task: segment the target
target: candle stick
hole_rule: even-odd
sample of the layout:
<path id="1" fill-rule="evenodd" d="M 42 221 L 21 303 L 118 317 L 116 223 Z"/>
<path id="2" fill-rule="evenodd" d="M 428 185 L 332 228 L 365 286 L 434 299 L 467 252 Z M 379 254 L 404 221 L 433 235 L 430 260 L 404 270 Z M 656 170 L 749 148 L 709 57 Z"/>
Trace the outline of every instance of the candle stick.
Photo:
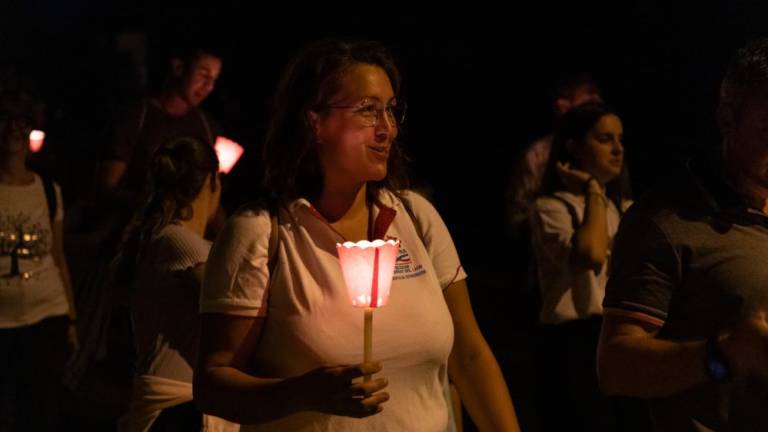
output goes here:
<path id="1" fill-rule="evenodd" d="M 387 241 L 377 240 L 372 242 L 364 241 L 355 243 L 349 242 L 336 245 L 347 290 L 351 304 L 356 307 L 364 308 L 364 333 L 363 356 L 364 362 L 370 362 L 372 358 L 373 314 L 374 309 L 384 306 L 388 302 L 396 257 L 400 242 L 391 240 Z M 370 381 L 370 375 L 365 375 L 364 382 Z"/>

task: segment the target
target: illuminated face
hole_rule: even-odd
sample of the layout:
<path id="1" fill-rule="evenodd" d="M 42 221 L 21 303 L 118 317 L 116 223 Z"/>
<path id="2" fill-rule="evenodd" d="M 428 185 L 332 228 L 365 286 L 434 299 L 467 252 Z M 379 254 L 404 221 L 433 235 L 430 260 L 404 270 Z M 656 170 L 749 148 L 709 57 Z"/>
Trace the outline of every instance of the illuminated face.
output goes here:
<path id="1" fill-rule="evenodd" d="M 386 178 L 390 151 L 398 132 L 396 122 L 391 114 L 392 106 L 396 104 L 393 88 L 386 71 L 377 66 L 366 64 L 359 64 L 350 67 L 341 79 L 339 92 L 333 96 L 322 113 L 311 113 L 319 157 L 326 187 L 350 185 L 359 186 L 369 181 L 377 181 Z"/>
<path id="2" fill-rule="evenodd" d="M 179 94 L 190 106 L 195 107 L 199 106 L 208 96 L 214 88 L 217 80 L 221 72 L 222 64 L 221 60 L 217 57 L 203 53 L 194 63 L 190 65 L 188 69 L 178 68 L 176 72 L 180 77 Z"/>
<path id="3" fill-rule="evenodd" d="M 577 146 L 574 157 L 579 168 L 589 173 L 603 183 L 607 183 L 620 176 L 623 165 L 623 127 L 619 118 L 612 114 L 606 114 L 588 132 L 583 143 Z"/>

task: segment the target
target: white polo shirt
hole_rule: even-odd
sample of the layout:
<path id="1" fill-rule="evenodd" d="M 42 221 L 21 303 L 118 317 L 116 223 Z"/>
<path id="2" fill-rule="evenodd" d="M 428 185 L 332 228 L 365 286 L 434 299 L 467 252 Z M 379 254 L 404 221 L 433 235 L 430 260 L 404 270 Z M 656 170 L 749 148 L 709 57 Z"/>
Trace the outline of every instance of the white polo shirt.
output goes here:
<path id="1" fill-rule="evenodd" d="M 268 246 L 271 223 L 267 212 L 244 212 L 232 218 L 214 243 L 208 262 L 200 302 L 201 312 L 266 317 L 261 343 L 256 350 L 256 369 L 264 377 L 288 377 L 300 375 L 323 365 L 361 363 L 363 356 L 363 310 L 350 306 L 336 251 L 336 244 L 345 241 L 314 209 L 307 200 L 299 199 L 280 209 L 276 273 L 270 278 L 268 267 Z M 373 359 L 383 363 L 382 376 L 388 378 L 390 399 L 382 413 L 362 420 L 305 411 L 261 426 L 245 426 L 243 431 L 400 431 L 404 430 L 443 431 L 447 429 L 448 413 L 443 391 L 446 363 L 453 344 L 452 320 L 441 290 L 453 282 L 466 278 L 447 228 L 434 208 L 422 197 L 414 193 L 405 193 L 423 234 L 423 244 L 408 213 L 393 192 L 382 191 L 373 210 L 374 238 L 397 239 L 401 241 L 389 303 L 375 311 L 373 322 Z"/>

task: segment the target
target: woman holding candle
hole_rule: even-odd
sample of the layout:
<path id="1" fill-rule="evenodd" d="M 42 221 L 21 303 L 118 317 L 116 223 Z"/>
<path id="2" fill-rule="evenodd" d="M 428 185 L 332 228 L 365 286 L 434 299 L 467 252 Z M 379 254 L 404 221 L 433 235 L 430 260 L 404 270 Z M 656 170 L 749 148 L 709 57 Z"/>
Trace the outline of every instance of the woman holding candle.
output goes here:
<path id="1" fill-rule="evenodd" d="M 231 219 L 213 246 L 201 295 L 202 329 L 200 358 L 195 376 L 195 398 L 203 411 L 245 424 L 244 430 L 340 431 L 353 430 L 399 430 L 444 431 L 449 427 L 449 413 L 444 393 L 447 371 L 460 390 L 470 413 L 482 430 L 517 430 L 515 413 L 498 365 L 474 321 L 460 262 L 444 223 L 426 200 L 403 190 L 402 153 L 395 141 L 405 105 L 397 99 L 401 79 L 388 52 L 375 43 L 328 40 L 311 45 L 291 62 L 277 90 L 271 125 L 265 145 L 265 186 L 278 199 L 270 208 L 245 210 Z M 337 242 L 399 239 L 400 247 L 388 305 L 377 311 L 372 363 L 361 363 L 363 326 L 360 311 L 350 305 L 336 250 Z M 273 226 L 277 233 L 277 249 L 273 261 L 268 257 Z M 382 372 L 365 383 L 359 377 Z"/>
<path id="2" fill-rule="evenodd" d="M 554 138 L 553 153 L 542 187 L 542 194 L 535 202 L 535 212 L 532 221 L 532 239 L 542 300 L 540 315 L 543 350 L 539 364 L 542 372 L 542 419 L 546 430 L 558 430 L 565 427 L 577 430 L 624 430 L 616 425 L 609 402 L 601 396 L 597 386 L 595 360 L 612 239 L 617 231 L 620 217 L 630 204 L 626 193 L 622 193 L 621 176 L 624 164 L 623 127 L 619 117 L 604 105 L 592 103 L 575 108 L 564 116 Z M 560 416 L 548 415 L 553 409 L 564 414 Z"/>
<path id="3" fill-rule="evenodd" d="M 0 418 L 15 418 L 17 430 L 57 430 L 60 426 L 58 422 L 58 393 L 65 364 L 77 347 L 76 316 L 73 293 L 63 247 L 63 203 L 59 186 L 31 171 L 28 166 L 30 132 L 34 126 L 34 102 L 22 92 L 7 90 L 0 94 L 0 391 Z M 5 386 L 12 386 L 12 391 L 6 392 Z M 15 412 L 8 411 L 15 406 Z"/>

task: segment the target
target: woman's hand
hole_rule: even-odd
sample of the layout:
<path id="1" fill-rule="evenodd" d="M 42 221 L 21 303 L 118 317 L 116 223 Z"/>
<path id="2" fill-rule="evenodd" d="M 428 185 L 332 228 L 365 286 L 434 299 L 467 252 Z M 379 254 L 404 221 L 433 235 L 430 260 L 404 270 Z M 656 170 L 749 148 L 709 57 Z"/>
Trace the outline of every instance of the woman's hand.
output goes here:
<path id="1" fill-rule="evenodd" d="M 570 163 L 566 163 L 556 162 L 556 169 L 561 180 L 569 192 L 576 194 L 582 194 L 589 188 L 594 186 L 586 182 L 592 183 L 599 187 L 599 182 L 587 172 L 579 170 L 570 166 Z"/>
<path id="2" fill-rule="evenodd" d="M 331 366 L 319 368 L 292 379 L 293 383 L 296 387 L 296 391 L 303 395 L 301 404 L 304 409 L 335 415 L 362 418 L 377 414 L 383 410 L 381 405 L 389 399 L 389 394 L 385 392 L 379 392 L 388 385 L 386 378 L 380 378 L 365 382 L 353 382 L 354 379 L 379 372 L 382 368 L 379 363 L 365 363 L 351 366 Z"/>

